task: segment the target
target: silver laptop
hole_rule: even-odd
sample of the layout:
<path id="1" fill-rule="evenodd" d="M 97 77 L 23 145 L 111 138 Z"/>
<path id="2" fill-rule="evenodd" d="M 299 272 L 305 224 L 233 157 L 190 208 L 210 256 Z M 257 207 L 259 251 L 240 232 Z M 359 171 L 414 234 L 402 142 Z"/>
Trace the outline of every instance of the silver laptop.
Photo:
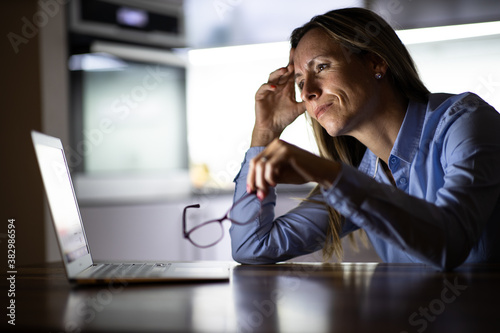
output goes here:
<path id="1" fill-rule="evenodd" d="M 229 280 L 229 264 L 211 262 L 199 263 L 165 262 L 115 263 L 94 263 L 91 255 L 72 182 L 61 140 L 32 130 L 32 138 L 55 230 L 67 276 L 71 282 L 82 283 L 100 283 L 116 281 L 125 282 L 150 282 L 192 280 Z"/>

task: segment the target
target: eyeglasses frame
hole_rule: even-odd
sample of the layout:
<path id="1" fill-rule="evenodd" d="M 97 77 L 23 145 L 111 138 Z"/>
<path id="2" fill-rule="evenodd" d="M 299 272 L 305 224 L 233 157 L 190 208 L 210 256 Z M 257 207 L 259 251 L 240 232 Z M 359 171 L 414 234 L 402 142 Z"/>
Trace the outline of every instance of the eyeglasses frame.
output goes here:
<path id="1" fill-rule="evenodd" d="M 251 196 L 255 196 L 255 192 L 252 193 L 247 193 L 242 197 L 232 204 L 223 217 L 218 219 L 213 219 L 202 223 L 192 228 L 188 231 L 186 231 L 186 213 L 187 209 L 192 208 L 200 208 L 200 204 L 194 204 L 186 206 L 183 210 L 183 237 L 191 242 L 195 246 L 199 248 L 208 248 L 217 244 L 223 239 L 224 235 L 224 229 L 222 226 L 223 221 L 227 220 L 234 224 L 239 225 L 245 225 L 250 223 L 255 219 L 251 219 L 246 222 L 241 222 L 235 221 L 229 218 L 229 214 L 233 208 Z M 201 245 L 197 244 L 190 238 L 190 234 L 195 231 L 211 223 L 214 223 L 217 222 L 220 224 L 222 232 L 220 237 L 215 241 L 207 245 Z M 262 204 L 260 208 L 258 216 L 259 216 L 262 210 Z"/>

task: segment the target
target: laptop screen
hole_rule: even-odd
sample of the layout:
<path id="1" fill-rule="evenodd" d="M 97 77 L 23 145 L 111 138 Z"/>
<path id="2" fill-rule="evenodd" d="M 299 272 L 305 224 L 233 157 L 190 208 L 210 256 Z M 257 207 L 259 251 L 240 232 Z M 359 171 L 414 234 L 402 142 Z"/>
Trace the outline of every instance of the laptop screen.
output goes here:
<path id="1" fill-rule="evenodd" d="M 89 253 L 81 223 L 80 217 L 72 186 L 70 175 L 65 163 L 64 153 L 61 149 L 39 144 L 34 144 L 39 162 L 40 168 L 46 191 L 57 235 L 65 261 L 70 263 L 83 256 Z"/>

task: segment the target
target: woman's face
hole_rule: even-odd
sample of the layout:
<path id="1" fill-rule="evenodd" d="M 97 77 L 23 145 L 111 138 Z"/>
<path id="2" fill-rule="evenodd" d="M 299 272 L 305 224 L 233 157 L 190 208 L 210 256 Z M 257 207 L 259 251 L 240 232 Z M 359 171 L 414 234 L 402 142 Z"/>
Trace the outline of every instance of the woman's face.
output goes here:
<path id="1" fill-rule="evenodd" d="M 349 135 L 356 136 L 357 132 L 362 130 L 364 125 L 368 124 L 378 103 L 377 92 L 379 82 L 375 79 L 376 67 L 368 57 L 353 54 L 339 44 L 332 41 L 330 37 L 321 29 L 312 29 L 302 37 L 293 54 L 293 59 L 295 75 L 295 80 L 301 91 L 301 98 L 305 103 L 307 111 L 312 118 L 316 119 L 331 136 Z"/>

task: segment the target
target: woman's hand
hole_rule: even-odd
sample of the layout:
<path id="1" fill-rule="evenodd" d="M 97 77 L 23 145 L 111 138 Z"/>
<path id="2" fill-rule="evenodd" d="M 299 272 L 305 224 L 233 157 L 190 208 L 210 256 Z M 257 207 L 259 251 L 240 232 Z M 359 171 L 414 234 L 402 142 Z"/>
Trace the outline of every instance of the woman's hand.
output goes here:
<path id="1" fill-rule="evenodd" d="M 247 178 L 247 192 L 257 192 L 257 196 L 261 200 L 265 198 L 269 192 L 269 188 L 275 186 L 279 183 L 294 184 L 301 184 L 309 182 L 315 182 L 327 189 L 332 185 L 341 169 L 340 163 L 322 158 L 298 147 L 281 140 L 276 139 L 267 146 L 265 150 L 250 161 L 249 172 Z"/>
<path id="2" fill-rule="evenodd" d="M 255 98 L 255 108 L 256 118 L 252 136 L 251 146 L 267 146 L 271 141 L 280 136 L 283 130 L 305 111 L 304 103 L 296 101 L 295 93 L 294 70 L 292 62 L 288 66 L 279 69 L 270 74 L 268 82 L 260 87 L 257 92 Z"/>

